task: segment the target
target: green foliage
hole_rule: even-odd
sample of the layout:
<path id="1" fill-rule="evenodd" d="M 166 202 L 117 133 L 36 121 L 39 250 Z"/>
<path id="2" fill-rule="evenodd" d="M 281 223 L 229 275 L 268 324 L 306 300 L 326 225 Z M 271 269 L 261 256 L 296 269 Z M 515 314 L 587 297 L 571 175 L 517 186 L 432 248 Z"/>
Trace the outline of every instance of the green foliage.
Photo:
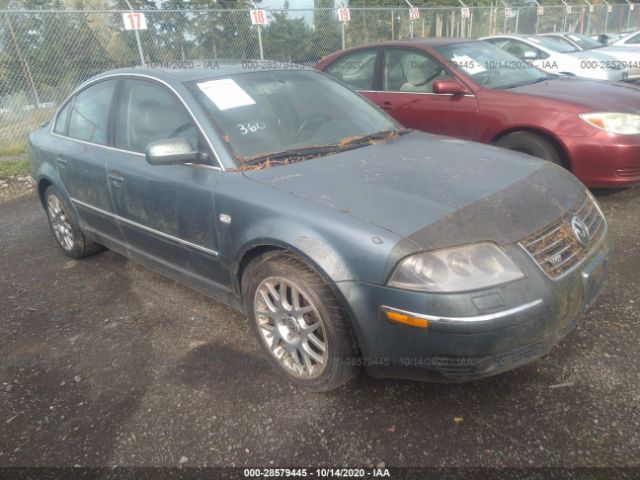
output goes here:
<path id="1" fill-rule="evenodd" d="M 22 176 L 29 175 L 29 160 L 9 161 L 4 161 L 0 160 L 0 179 L 4 179 L 8 178 L 12 176 Z M 4 154 L 3 152 L 0 152 L 0 156 Z"/>
<path id="2" fill-rule="evenodd" d="M 313 54 L 309 60 L 315 61 L 341 48 L 341 36 L 340 27 L 334 16 L 332 9 L 334 5 L 333 0 L 314 0 L 315 7 L 313 21 L 314 25 L 312 37 L 314 48 Z"/>
<path id="3" fill-rule="evenodd" d="M 311 45 L 311 37 L 312 29 L 306 22 L 304 18 L 300 18 L 290 19 L 287 11 L 272 14 L 274 18 L 268 23 L 263 37 L 265 48 L 265 58 L 276 58 L 283 61 L 303 63 L 307 61 Z"/>

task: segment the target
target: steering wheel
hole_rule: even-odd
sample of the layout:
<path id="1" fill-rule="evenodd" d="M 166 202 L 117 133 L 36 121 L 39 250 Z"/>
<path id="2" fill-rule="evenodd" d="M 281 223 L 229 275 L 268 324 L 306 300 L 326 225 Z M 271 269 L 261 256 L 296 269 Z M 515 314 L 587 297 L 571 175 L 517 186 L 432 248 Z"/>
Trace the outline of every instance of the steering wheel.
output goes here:
<path id="1" fill-rule="evenodd" d="M 309 116 L 301 123 L 296 133 L 296 137 L 299 138 L 304 131 L 310 126 L 318 122 L 318 126 L 325 123 L 329 122 L 330 118 L 325 114 L 321 113 L 317 113 Z"/>
<path id="2" fill-rule="evenodd" d="M 500 78 L 502 75 L 501 73 L 494 71 L 488 70 L 485 72 L 483 72 L 472 75 L 475 81 L 476 80 L 482 85 L 486 85 L 495 80 Z"/>

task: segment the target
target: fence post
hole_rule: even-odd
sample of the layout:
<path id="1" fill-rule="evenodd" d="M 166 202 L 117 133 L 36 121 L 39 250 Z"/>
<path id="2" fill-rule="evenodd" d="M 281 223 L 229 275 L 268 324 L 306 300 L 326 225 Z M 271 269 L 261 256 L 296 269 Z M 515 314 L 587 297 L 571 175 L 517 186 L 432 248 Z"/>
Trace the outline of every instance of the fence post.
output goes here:
<path id="1" fill-rule="evenodd" d="M 264 56 L 262 39 L 261 30 L 262 29 L 261 25 L 257 25 L 258 38 L 259 46 L 260 59 L 263 60 L 264 60 Z"/>
<path id="2" fill-rule="evenodd" d="M 145 62 L 141 43 L 141 42 L 137 28 L 134 32 L 138 50 L 140 58 L 141 64 L 141 66 L 146 66 Z M 131 4 L 130 4 L 129 0 L 125 0 L 125 2 L 129 8 L 129 9 L 132 13 L 134 11 Z"/>
<path id="3" fill-rule="evenodd" d="M 390 39 L 394 40 L 395 38 L 395 27 L 394 22 L 395 24 L 395 12 L 392 8 L 391 13 L 391 30 L 392 38 Z"/>
<path id="4" fill-rule="evenodd" d="M 501 0 L 502 3 L 504 8 L 503 9 L 503 14 L 504 18 L 503 25 L 503 32 L 501 33 L 506 34 L 507 32 L 507 23 L 506 8 L 509 7 L 507 3 L 503 0 Z"/>

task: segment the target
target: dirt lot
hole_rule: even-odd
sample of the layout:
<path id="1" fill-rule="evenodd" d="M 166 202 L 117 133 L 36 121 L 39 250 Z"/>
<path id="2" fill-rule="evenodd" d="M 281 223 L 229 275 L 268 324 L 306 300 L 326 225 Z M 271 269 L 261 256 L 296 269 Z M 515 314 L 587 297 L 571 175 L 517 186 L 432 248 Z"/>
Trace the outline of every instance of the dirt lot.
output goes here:
<path id="1" fill-rule="evenodd" d="M 599 300 L 578 326 L 549 356 L 527 367 L 484 381 L 461 385 L 442 385 L 361 378 L 334 393 L 316 394 L 294 388 L 272 374 L 259 352 L 245 319 L 230 309 L 109 252 L 81 261 L 70 260 L 57 248 L 37 200 L 32 197 L 0 206 L 0 465 L 168 465 L 292 466 L 303 465 L 472 466 L 589 466 L 640 465 L 640 189 L 597 193 L 609 218 L 614 240 L 614 260 L 609 283 Z"/>

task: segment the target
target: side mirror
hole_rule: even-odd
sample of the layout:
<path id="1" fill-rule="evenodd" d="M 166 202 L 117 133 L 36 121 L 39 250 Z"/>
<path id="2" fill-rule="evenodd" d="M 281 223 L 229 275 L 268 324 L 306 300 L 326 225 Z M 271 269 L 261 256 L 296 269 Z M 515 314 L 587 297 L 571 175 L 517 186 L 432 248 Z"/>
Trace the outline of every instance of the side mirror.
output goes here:
<path id="1" fill-rule="evenodd" d="M 149 143 L 145 150 L 145 154 L 147 162 L 152 165 L 169 165 L 191 163 L 200 163 L 206 158 L 206 154 L 201 153 L 196 151 L 188 140 L 181 138 L 174 138 L 160 141 Z"/>
<path id="2" fill-rule="evenodd" d="M 446 94 L 459 95 L 467 93 L 467 89 L 460 83 L 456 80 L 437 80 L 433 82 L 432 87 L 433 93 L 440 94 Z"/>
<path id="3" fill-rule="evenodd" d="M 538 56 L 535 51 L 531 50 L 527 50 L 529 51 L 525 51 L 523 55 L 523 59 L 530 60 L 534 60 L 538 58 Z"/>

